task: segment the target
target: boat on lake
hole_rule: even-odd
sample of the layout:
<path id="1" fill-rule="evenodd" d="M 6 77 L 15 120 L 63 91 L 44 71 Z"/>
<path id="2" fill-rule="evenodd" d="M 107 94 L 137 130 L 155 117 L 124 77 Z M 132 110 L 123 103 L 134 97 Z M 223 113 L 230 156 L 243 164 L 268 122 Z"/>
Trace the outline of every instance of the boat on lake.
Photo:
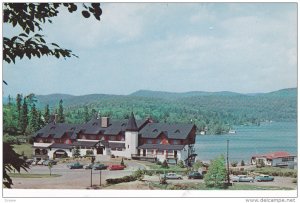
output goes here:
<path id="1" fill-rule="evenodd" d="M 236 130 L 234 130 L 230 129 L 228 133 L 231 134 L 236 134 Z"/>

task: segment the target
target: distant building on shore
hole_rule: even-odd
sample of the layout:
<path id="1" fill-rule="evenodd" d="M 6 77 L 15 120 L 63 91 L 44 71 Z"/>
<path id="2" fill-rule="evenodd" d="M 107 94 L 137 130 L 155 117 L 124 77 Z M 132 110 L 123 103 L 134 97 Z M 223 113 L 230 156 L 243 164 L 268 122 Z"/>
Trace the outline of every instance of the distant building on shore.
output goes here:
<path id="1" fill-rule="evenodd" d="M 158 160 L 161 161 L 175 162 L 182 160 L 188 165 L 194 162 L 196 155 L 194 152 L 194 148 L 196 132 L 196 126 L 193 124 L 176 124 L 154 123 L 149 119 L 142 121 L 136 121 L 133 112 L 128 120 L 112 120 L 108 117 L 100 117 L 94 118 L 88 122 L 83 124 L 76 124 L 56 123 L 56 119 L 35 133 L 33 136 L 34 141 L 33 146 L 35 159 L 51 159 L 65 157 L 72 157 L 74 150 L 79 149 L 81 157 L 92 153 L 96 157 L 103 156 L 116 156 L 125 157 L 129 159 L 134 159 L 154 161 Z"/>
<path id="2" fill-rule="evenodd" d="M 251 158 L 251 163 L 252 165 L 256 165 L 263 166 L 261 165 L 277 167 L 291 168 L 295 168 L 296 164 L 296 156 L 283 151 L 278 151 L 280 152 L 270 152 L 272 153 L 253 155 Z"/>

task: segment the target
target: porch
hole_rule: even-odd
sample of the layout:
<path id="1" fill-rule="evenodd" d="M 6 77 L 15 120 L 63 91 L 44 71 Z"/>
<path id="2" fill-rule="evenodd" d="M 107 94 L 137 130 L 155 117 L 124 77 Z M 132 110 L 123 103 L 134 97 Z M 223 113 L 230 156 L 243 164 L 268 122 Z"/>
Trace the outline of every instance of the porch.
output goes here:
<path id="1" fill-rule="evenodd" d="M 156 155 L 148 155 L 142 154 L 144 155 L 138 154 L 132 154 L 131 156 L 133 160 L 139 160 L 152 162 L 156 162 L 157 160 L 157 159 Z"/>

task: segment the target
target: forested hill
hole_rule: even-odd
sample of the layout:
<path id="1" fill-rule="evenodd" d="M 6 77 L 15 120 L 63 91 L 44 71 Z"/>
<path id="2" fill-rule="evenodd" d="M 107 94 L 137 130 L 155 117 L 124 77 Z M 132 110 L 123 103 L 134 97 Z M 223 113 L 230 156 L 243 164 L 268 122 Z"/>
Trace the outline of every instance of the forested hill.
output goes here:
<path id="1" fill-rule="evenodd" d="M 60 100 L 63 99 L 63 105 L 66 122 L 71 123 L 82 123 L 92 118 L 99 110 L 102 116 L 109 116 L 114 119 L 120 119 L 127 118 L 131 111 L 133 111 L 137 119 L 143 119 L 150 117 L 158 122 L 177 123 L 195 123 L 199 130 L 208 129 L 208 133 L 214 133 L 218 134 L 226 132 L 234 125 L 245 124 L 254 125 L 258 125 L 263 121 L 269 120 L 278 121 L 296 121 L 297 115 L 297 88 L 290 88 L 268 93 L 242 94 L 231 92 L 192 92 L 180 93 L 162 92 L 142 90 L 129 95 L 117 95 L 95 94 L 76 96 L 64 94 L 40 95 L 36 95 L 37 102 L 35 103 L 42 116 L 45 112 L 45 106 L 49 104 L 51 113 L 58 112 L 58 105 Z M 8 108 L 7 104 L 4 104 L 4 114 L 5 126 L 15 126 L 11 123 L 17 123 L 17 120 L 8 120 L 11 118 L 17 118 L 15 111 L 16 106 Z M 10 99 L 14 104 L 16 99 Z"/>

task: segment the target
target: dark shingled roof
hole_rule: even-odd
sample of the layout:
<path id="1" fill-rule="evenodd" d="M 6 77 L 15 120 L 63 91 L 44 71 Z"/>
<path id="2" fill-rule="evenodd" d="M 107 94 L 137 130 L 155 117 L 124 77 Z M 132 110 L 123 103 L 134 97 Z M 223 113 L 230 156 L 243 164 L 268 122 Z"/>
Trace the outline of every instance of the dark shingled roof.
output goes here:
<path id="1" fill-rule="evenodd" d="M 101 127 L 101 119 L 94 118 L 88 122 L 84 124 L 73 124 L 59 123 L 53 124 L 55 123 L 49 123 L 49 124 L 45 126 L 34 134 L 33 137 L 37 137 L 46 138 L 50 136 L 53 138 L 60 138 L 65 134 L 71 139 L 76 139 L 79 132 L 82 132 L 86 134 L 93 134 L 95 135 L 100 133 L 100 132 L 105 135 L 115 135 L 124 133 L 127 127 L 127 126 L 129 122 L 130 127 L 135 129 L 137 128 L 141 128 L 147 121 L 148 120 L 138 121 L 136 122 L 134 118 L 134 122 L 132 125 L 132 121 L 128 120 L 110 120 L 109 122 L 109 126 L 104 128 L 105 127 Z M 136 128 L 134 126 L 135 124 Z"/>
<path id="2" fill-rule="evenodd" d="M 132 112 L 127 124 L 126 129 L 126 130 L 131 131 L 138 131 L 138 129 L 135 118 L 133 112 Z"/>
<path id="3" fill-rule="evenodd" d="M 54 143 L 47 148 L 53 148 L 68 149 L 72 149 L 73 147 L 73 146 L 69 144 L 58 143 Z"/>
<path id="4" fill-rule="evenodd" d="M 76 141 L 78 142 L 75 142 L 71 145 L 75 146 L 86 147 L 95 147 L 95 145 L 99 142 L 91 141 Z"/>
<path id="5" fill-rule="evenodd" d="M 110 142 L 109 142 L 109 148 L 124 148 L 125 150 L 125 143 Z"/>
<path id="6" fill-rule="evenodd" d="M 151 149 L 166 150 L 182 150 L 184 147 L 184 145 L 179 145 L 163 144 L 144 144 L 140 146 L 139 145 L 138 149 Z"/>
<path id="7" fill-rule="evenodd" d="M 53 138 L 60 138 L 66 133 L 69 138 L 72 139 L 76 139 L 76 134 L 74 134 L 75 130 L 81 125 L 75 124 L 57 123 L 56 124 L 52 123 L 49 123 L 49 124 L 45 126 L 34 134 L 33 136 L 36 137 L 46 138 L 50 136 Z"/>
<path id="8" fill-rule="evenodd" d="M 162 133 L 171 139 L 186 139 L 188 135 L 192 130 L 195 125 L 193 124 L 175 124 L 157 123 L 148 123 L 139 133 L 142 138 L 155 138 Z"/>

